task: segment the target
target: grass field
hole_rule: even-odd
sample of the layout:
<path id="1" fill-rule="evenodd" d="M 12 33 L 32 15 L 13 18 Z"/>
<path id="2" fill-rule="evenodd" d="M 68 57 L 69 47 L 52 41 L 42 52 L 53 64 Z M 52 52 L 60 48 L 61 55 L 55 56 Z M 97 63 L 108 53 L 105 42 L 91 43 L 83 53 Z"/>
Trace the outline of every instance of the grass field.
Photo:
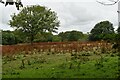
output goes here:
<path id="1" fill-rule="evenodd" d="M 32 46 L 26 44 L 22 45 L 12 45 L 2 46 L 3 50 L 2 65 L 3 63 L 3 72 L 2 74 L 3 78 L 118 78 L 119 74 L 118 63 L 118 54 L 117 50 L 112 49 L 111 45 L 110 43 L 102 42 L 62 42 L 56 43 L 52 42 L 54 43 L 34 43 L 34 45 Z"/>
<path id="2" fill-rule="evenodd" d="M 24 54 L 24 52 L 20 52 L 17 54 L 6 56 L 8 55 L 3 56 L 3 78 L 116 78 L 119 76 L 118 67 L 118 52 L 114 51 L 110 50 L 112 51 L 106 51 L 105 53 L 96 51 L 85 51 L 68 53 L 64 53 L 46 52 L 40 52 L 32 51 L 32 54 Z"/>

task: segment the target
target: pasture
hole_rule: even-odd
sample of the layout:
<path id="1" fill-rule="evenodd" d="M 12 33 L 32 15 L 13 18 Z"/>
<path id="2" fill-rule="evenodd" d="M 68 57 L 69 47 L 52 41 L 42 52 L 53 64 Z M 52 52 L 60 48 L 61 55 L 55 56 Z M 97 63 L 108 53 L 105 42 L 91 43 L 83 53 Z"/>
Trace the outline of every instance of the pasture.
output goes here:
<path id="1" fill-rule="evenodd" d="M 2 46 L 3 50 L 3 55 L 2 59 L 3 67 L 3 73 L 2 71 L 3 78 L 118 78 L 119 74 L 118 69 L 118 54 L 117 50 L 113 49 L 112 50 L 112 46 L 110 43 L 102 42 L 104 41 L 98 42 L 99 41 L 95 42 L 51 42 L 39 43 L 35 43 L 31 46 L 30 44 L 12 45 Z"/>

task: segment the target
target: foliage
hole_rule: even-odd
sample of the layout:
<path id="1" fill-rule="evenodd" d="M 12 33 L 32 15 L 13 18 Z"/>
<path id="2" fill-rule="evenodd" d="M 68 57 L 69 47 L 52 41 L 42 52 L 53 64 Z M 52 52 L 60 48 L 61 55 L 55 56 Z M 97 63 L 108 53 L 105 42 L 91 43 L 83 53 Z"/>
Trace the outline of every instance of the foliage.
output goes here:
<path id="1" fill-rule="evenodd" d="M 40 31 L 35 37 L 34 42 L 52 42 L 53 36 L 54 35 L 50 32 L 44 32 L 40 33 Z"/>
<path id="2" fill-rule="evenodd" d="M 120 53 L 120 25 L 117 30 L 117 33 L 114 39 L 114 41 L 113 48 L 118 50 Z"/>
<path id="3" fill-rule="evenodd" d="M 16 28 L 16 30 L 20 30 L 26 34 L 30 39 L 28 39 L 32 42 L 31 43 L 34 41 L 34 37 L 37 33 L 38 35 L 38 32 L 42 33 L 43 32 L 56 32 L 57 28 L 58 30 L 59 25 L 59 21 L 57 17 L 57 14 L 53 11 L 50 10 L 52 9 L 49 9 L 43 6 L 35 5 L 33 6 L 28 7 L 28 6 L 23 8 L 23 10 L 18 14 L 17 15 L 15 14 L 11 16 L 12 18 L 12 20 L 10 20 L 10 24 L 11 26 Z"/>
<path id="4" fill-rule="evenodd" d="M 18 30 L 14 30 L 14 35 L 15 35 L 17 39 L 17 43 L 25 43 L 29 42 L 29 38 L 25 32 L 21 32 L 23 31 L 20 29 Z"/>
<path id="5" fill-rule="evenodd" d="M 52 41 L 53 42 L 61 42 L 61 37 L 57 36 L 59 35 L 54 35 Z"/>
<path id="6" fill-rule="evenodd" d="M 25 43 L 29 41 L 29 39 L 26 34 L 21 31 L 22 30 L 17 30 L 13 31 L 5 30 L 7 31 L 2 31 L 2 45 L 11 45 L 21 43 Z"/>
<path id="7" fill-rule="evenodd" d="M 59 33 L 58 35 L 61 37 L 62 41 L 78 41 L 84 37 L 84 34 L 82 32 L 73 30 L 74 31 L 68 31 Z"/>
<path id="8" fill-rule="evenodd" d="M 113 48 L 118 49 L 119 52 L 120 50 L 120 34 L 116 34 L 115 40 L 113 46 Z"/>
<path id="9" fill-rule="evenodd" d="M 17 39 L 13 32 L 14 31 L 2 31 L 2 44 L 5 45 L 9 45 L 16 44 L 17 43 Z"/>
<path id="10" fill-rule="evenodd" d="M 101 22 L 96 24 L 93 29 L 92 29 L 90 33 L 91 33 L 89 37 L 89 40 L 94 40 L 92 41 L 97 40 L 109 40 L 113 39 L 114 36 L 115 38 L 114 27 L 113 29 L 113 24 L 108 21 L 103 21 Z"/>
<path id="11" fill-rule="evenodd" d="M 61 40 L 61 38 L 57 35 L 53 35 L 52 33 L 48 32 L 43 32 L 45 33 L 40 34 L 42 33 L 38 33 L 35 37 L 34 43 L 35 42 L 60 42 Z"/>

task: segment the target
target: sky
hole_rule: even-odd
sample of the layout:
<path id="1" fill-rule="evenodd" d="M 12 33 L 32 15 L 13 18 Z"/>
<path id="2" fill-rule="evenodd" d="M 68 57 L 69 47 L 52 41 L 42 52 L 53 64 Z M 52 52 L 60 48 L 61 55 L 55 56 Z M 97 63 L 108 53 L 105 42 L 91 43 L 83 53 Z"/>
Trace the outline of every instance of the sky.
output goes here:
<path id="1" fill-rule="evenodd" d="M 113 24 L 116 31 L 118 24 L 118 16 L 117 9 L 118 11 L 118 6 L 117 4 L 110 6 L 108 6 L 102 5 L 96 2 L 96 0 L 21 0 L 24 6 L 34 5 L 38 5 L 45 6 L 49 8 L 50 8 L 57 13 L 58 18 L 60 21 L 60 27 L 58 29 L 58 33 L 61 32 L 69 31 L 74 30 L 81 31 L 85 33 L 90 32 L 93 27 L 94 29 L 95 24 L 99 23 L 99 22 L 108 20 L 109 21 Z M 14 13 L 18 14 L 20 11 L 17 10 L 15 6 L 16 5 L 9 5 L 5 7 L 5 5 L 0 3 L 0 29 L 7 30 L 13 30 L 13 28 L 11 28 L 9 24 L 8 25 L 10 18 L 11 20 L 11 15 Z M 107 0 L 106 1 L 106 3 L 108 3 Z M 22 10 L 22 9 L 23 8 L 19 9 Z M 7 0 L 2 0 L 5 1 Z M 101 1 L 103 0 L 98 0 Z M 105 0 L 104 1 L 105 3 Z"/>

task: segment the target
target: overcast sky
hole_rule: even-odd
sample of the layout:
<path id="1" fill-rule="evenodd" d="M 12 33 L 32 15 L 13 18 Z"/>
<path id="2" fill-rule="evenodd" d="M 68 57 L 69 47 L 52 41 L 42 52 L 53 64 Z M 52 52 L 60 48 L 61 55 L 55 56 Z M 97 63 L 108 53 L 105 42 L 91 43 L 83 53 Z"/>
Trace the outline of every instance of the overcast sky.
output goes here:
<path id="1" fill-rule="evenodd" d="M 100 4 L 95 1 L 97 0 L 21 0 L 24 6 L 31 5 L 40 5 L 45 6 L 52 9 L 53 10 L 57 13 L 57 17 L 58 16 L 61 23 L 59 28 L 58 31 L 59 32 L 65 31 L 76 30 L 81 31 L 85 33 L 90 31 L 95 25 L 97 23 L 101 21 L 109 20 L 110 22 L 114 24 L 114 28 L 116 29 L 118 24 L 118 15 L 117 13 L 118 5 L 106 6 Z M 11 6 L 12 5 L 9 5 L 6 8 L 4 4 L 0 4 L 0 29 L 9 30 L 13 30 L 8 24 L 9 20 L 11 19 L 10 15 L 12 15 L 14 13 L 19 13 L 19 11 L 17 11 L 15 5 Z M 7 0 L 2 0 L 5 1 Z M 98 0 L 101 1 L 103 0 Z"/>

